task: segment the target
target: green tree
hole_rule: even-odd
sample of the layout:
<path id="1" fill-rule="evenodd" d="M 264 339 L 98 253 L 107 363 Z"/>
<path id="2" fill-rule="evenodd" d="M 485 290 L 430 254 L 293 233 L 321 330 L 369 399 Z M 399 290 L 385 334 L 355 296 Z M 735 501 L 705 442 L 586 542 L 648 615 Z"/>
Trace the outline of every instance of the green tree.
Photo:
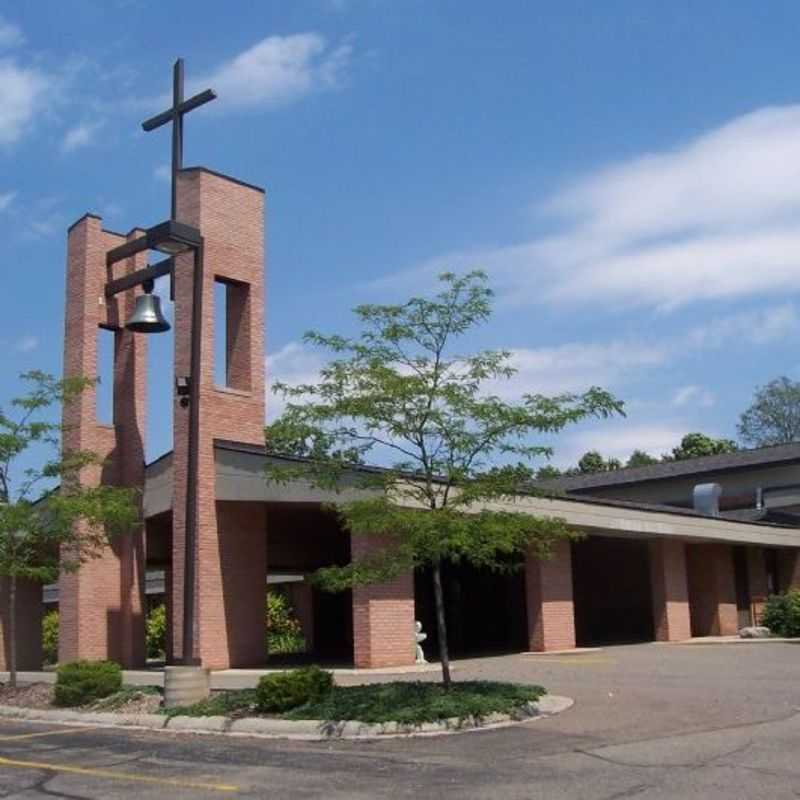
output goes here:
<path id="1" fill-rule="evenodd" d="M 784 375 L 756 389 L 753 401 L 749 408 L 742 413 L 737 427 L 738 433 L 743 442 L 758 447 L 788 443 L 800 440 L 800 382 L 794 382 Z"/>
<path id="2" fill-rule="evenodd" d="M 595 387 L 580 395 L 564 394 L 554 397 L 526 393 L 515 403 L 491 392 L 515 374 L 507 351 L 482 351 L 467 355 L 453 354 L 453 342 L 490 318 L 492 294 L 481 271 L 460 276 L 449 273 L 440 276 L 441 291 L 433 298 L 415 297 L 399 305 L 361 305 L 354 310 L 362 329 L 359 338 L 307 333 L 305 341 L 331 350 L 336 357 L 322 369 L 318 383 L 275 387 L 288 401 L 282 417 L 267 429 L 267 447 L 272 452 L 305 456 L 308 462 L 268 466 L 267 480 L 281 481 L 302 477 L 322 488 L 338 489 L 353 463 L 362 463 L 368 456 L 387 465 L 385 471 L 361 471 L 362 485 L 376 490 L 371 498 L 336 504 L 344 525 L 356 536 L 379 536 L 378 551 L 344 566 L 321 569 L 315 577 L 325 589 L 340 590 L 360 584 L 385 581 L 419 566 L 431 567 L 443 681 L 450 686 L 449 659 L 440 566 L 447 559 L 500 570 L 529 550 L 542 558 L 550 555 L 553 542 L 573 534 L 562 519 L 536 517 L 511 510 L 487 510 L 484 504 L 512 496 L 535 477 L 527 461 L 537 456 L 549 456 L 552 449 L 531 443 L 534 433 L 551 434 L 588 417 L 622 413 L 622 404 L 605 391 Z"/>
<path id="3" fill-rule="evenodd" d="M 558 468 L 552 465 L 548 464 L 539 468 L 536 472 L 536 480 L 549 480 L 561 477 L 564 473 Z"/>
<path id="4" fill-rule="evenodd" d="M 54 581 L 61 570 L 76 570 L 86 561 L 100 554 L 111 536 L 130 530 L 139 519 L 134 490 L 107 486 L 86 487 L 79 484 L 81 471 L 97 462 L 97 455 L 88 451 L 60 452 L 62 425 L 48 419 L 55 406 L 75 401 L 82 392 L 94 386 L 95 381 L 84 378 L 57 379 L 35 370 L 20 376 L 30 386 L 27 394 L 11 400 L 8 412 L 0 408 L 0 576 L 8 581 L 8 624 L 10 685 L 15 686 L 17 671 L 16 622 L 17 580 L 23 579 L 46 583 Z M 36 458 L 40 448 L 52 455 L 40 467 L 23 467 L 21 461 Z M 59 490 L 41 493 L 54 480 L 60 482 Z"/>
<path id="5" fill-rule="evenodd" d="M 637 449 L 632 452 L 626 463 L 626 468 L 647 466 L 659 463 L 659 459 L 652 456 L 643 450 Z"/>
<path id="6" fill-rule="evenodd" d="M 678 446 L 672 450 L 672 459 L 677 460 L 683 460 L 712 455 L 735 452 L 739 447 L 733 440 L 721 438 L 717 439 L 698 432 L 694 432 L 685 435 Z"/>
<path id="7" fill-rule="evenodd" d="M 588 474 L 602 472 L 614 471 L 620 469 L 622 465 L 619 460 L 614 458 L 604 459 L 602 455 L 597 451 L 592 450 L 585 453 L 578 462 L 576 474 Z"/>

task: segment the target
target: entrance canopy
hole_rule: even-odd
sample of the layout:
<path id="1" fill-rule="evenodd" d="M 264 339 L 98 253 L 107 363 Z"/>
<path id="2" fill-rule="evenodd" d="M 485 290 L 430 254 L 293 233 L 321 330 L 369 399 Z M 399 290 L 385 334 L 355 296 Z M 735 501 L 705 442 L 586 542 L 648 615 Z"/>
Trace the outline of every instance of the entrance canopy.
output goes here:
<path id="1" fill-rule="evenodd" d="M 487 508 L 561 518 L 576 529 L 591 534 L 643 538 L 677 538 L 688 541 L 759 545 L 769 547 L 800 547 L 800 529 L 784 525 L 705 516 L 694 511 L 670 506 L 585 497 L 551 498 L 520 494 L 506 501 L 487 504 Z M 219 501 L 299 503 L 343 502 L 369 496 L 376 491 L 359 488 L 357 469 L 344 482 L 344 489 L 339 493 L 320 490 L 302 479 L 280 484 L 266 482 L 263 470 L 268 459 L 274 461 L 279 457 L 265 454 L 265 448 L 229 441 L 215 440 L 216 496 Z M 168 453 L 146 467 L 144 503 L 145 516 L 149 518 L 171 510 L 173 491 L 172 453 Z"/>

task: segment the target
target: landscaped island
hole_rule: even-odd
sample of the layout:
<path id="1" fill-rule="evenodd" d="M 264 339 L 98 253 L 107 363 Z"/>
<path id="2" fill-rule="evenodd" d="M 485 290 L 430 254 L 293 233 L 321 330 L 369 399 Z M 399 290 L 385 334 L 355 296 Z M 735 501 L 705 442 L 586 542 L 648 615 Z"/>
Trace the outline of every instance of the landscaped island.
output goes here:
<path id="1" fill-rule="evenodd" d="M 22 705 L 41 709 L 51 705 L 94 712 L 159 713 L 169 717 L 222 717 L 232 720 L 254 717 L 327 722 L 358 722 L 366 724 L 395 723 L 406 726 L 457 720 L 477 721 L 499 715 L 530 715 L 532 705 L 547 693 L 541 686 L 482 681 L 455 682 L 448 689 L 439 683 L 417 681 L 380 683 L 352 686 L 335 686 L 332 674 L 317 667 L 309 667 L 266 675 L 260 679 L 256 688 L 215 692 L 206 700 L 191 706 L 164 708 L 160 691 L 154 687 L 131 687 L 122 685 L 122 673 L 118 665 L 108 662 L 77 662 L 59 667 L 55 686 L 45 685 L 0 690 L 0 705 Z"/>

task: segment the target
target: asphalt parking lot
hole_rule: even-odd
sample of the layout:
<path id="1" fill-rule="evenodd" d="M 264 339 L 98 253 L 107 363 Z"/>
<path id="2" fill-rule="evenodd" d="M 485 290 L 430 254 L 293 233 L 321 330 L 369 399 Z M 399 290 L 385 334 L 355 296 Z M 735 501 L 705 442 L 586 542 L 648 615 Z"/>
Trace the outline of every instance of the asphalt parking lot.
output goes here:
<path id="1" fill-rule="evenodd" d="M 576 699 L 576 707 L 560 716 L 504 729 L 442 737 L 325 743 L 308 743 L 226 737 L 145 733 L 0 721 L 0 793 L 5 797 L 82 799 L 163 797 L 328 798 L 458 797 L 463 798 L 727 798 L 795 798 L 800 796 L 800 685 L 798 681 L 800 646 L 771 643 L 748 645 L 637 645 L 572 656 L 514 656 L 458 662 L 457 678 L 491 678 L 535 682 Z"/>

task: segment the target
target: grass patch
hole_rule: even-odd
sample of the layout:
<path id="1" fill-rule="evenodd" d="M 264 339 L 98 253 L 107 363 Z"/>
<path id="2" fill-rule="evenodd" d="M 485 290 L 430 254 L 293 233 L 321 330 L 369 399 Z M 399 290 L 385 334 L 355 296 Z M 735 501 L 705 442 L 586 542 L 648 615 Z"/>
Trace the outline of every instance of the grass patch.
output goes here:
<path id="1" fill-rule="evenodd" d="M 222 716 L 231 717 L 254 716 L 257 699 L 255 690 L 251 689 L 241 690 L 221 691 L 212 693 L 209 698 L 190 706 L 175 707 L 167 709 L 162 709 L 162 713 L 168 716 L 189 716 L 193 717 L 210 716 Z"/>
<path id="2" fill-rule="evenodd" d="M 441 684 L 425 682 L 400 682 L 344 687 L 336 686 L 324 699 L 304 704 L 282 715 L 286 719 L 355 720 L 367 723 L 377 723 L 393 721 L 405 724 L 416 724 L 452 718 L 484 717 L 493 713 L 508 713 L 540 698 L 547 691 L 539 686 L 483 681 L 455 682 L 447 692 Z"/>

